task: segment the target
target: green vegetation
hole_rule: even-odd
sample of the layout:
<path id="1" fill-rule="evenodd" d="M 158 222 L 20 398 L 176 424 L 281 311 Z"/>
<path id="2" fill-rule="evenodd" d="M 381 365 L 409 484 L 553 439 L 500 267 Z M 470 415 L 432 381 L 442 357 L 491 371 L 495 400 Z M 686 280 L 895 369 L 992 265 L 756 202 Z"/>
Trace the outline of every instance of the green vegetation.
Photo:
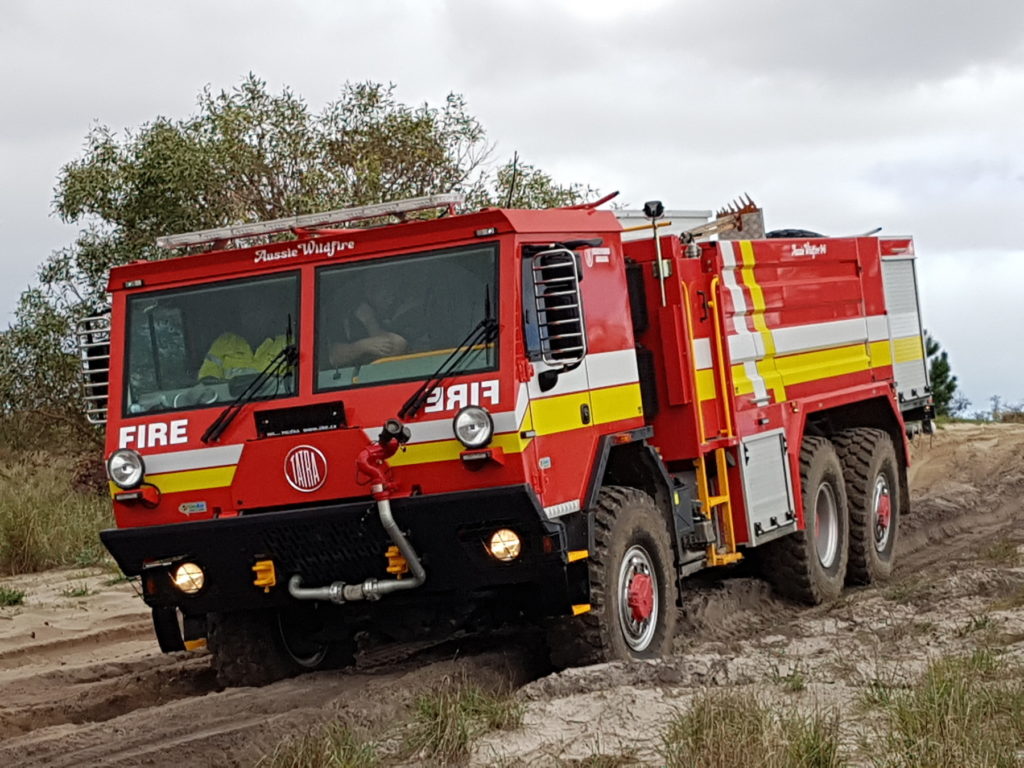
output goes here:
<path id="1" fill-rule="evenodd" d="M 962 398 L 954 400 L 957 389 L 957 377 L 952 374 L 947 352 L 941 349 L 941 345 L 925 330 L 925 350 L 928 361 L 929 377 L 936 414 L 945 417 L 957 415 L 968 407 L 971 403 Z"/>
<path id="2" fill-rule="evenodd" d="M 511 730 L 521 726 L 525 707 L 509 693 L 491 693 L 463 679 L 446 678 L 437 689 L 421 696 L 416 700 L 414 716 L 406 741 L 409 751 L 415 755 L 422 754 L 444 763 L 456 761 L 465 757 L 473 738 L 491 730 Z"/>
<path id="3" fill-rule="evenodd" d="M 933 663 L 916 684 L 904 689 L 891 689 L 869 700 L 886 716 L 877 720 L 872 734 L 866 738 L 863 747 L 866 756 L 879 768 L 986 766 L 994 768 L 1021 766 L 1024 746 L 1024 682 L 1021 668 L 1015 663 L 1006 662 L 988 651 L 977 651 L 972 656 L 943 658 Z"/>
<path id="4" fill-rule="evenodd" d="M 106 303 L 105 285 L 110 267 L 139 259 L 163 259 L 171 255 L 155 246 L 157 236 L 444 192 L 463 192 L 470 207 L 504 203 L 528 208 L 579 203 L 593 192 L 580 184 L 560 185 L 538 168 L 521 162 L 490 163 L 492 147 L 480 122 L 468 112 L 463 97 L 451 93 L 440 106 L 404 104 L 396 98 L 395 86 L 371 82 L 343 84 L 337 99 L 315 112 L 290 89 L 270 94 L 265 83 L 251 74 L 230 92 L 207 89 L 199 95 L 197 113 L 182 119 L 159 117 L 119 136 L 101 124 L 87 132 L 83 155 L 63 166 L 56 182 L 54 208 L 60 219 L 79 228 L 75 242 L 52 253 L 40 268 L 38 283 L 22 293 L 12 326 L 0 334 L 0 438 L 7 447 L 48 447 L 68 441 L 97 444 L 97 432 L 82 419 L 73 329 L 76 319 L 98 312 Z"/>
<path id="5" fill-rule="evenodd" d="M 662 757 L 669 768 L 733 768 L 740 765 L 749 768 L 837 768 L 846 764 L 840 757 L 838 715 L 817 712 L 809 715 L 800 714 L 797 710 L 763 702 L 757 696 L 737 691 L 704 693 L 696 699 L 690 709 L 674 718 L 663 735 Z"/>
<path id="6" fill-rule="evenodd" d="M 604 753 L 591 755 L 585 758 L 573 760 L 560 760 L 558 764 L 562 768 L 627 768 L 646 764 L 633 752 L 628 751 L 616 754 L 608 754 Z"/>
<path id="7" fill-rule="evenodd" d="M 1021 561 L 1021 557 L 1019 552 L 1017 543 L 1006 538 L 1001 538 L 986 549 L 981 553 L 981 557 L 985 560 L 997 565 L 1004 565 L 1013 567 L 1019 565 Z"/>
<path id="8" fill-rule="evenodd" d="M 98 537 L 99 530 L 113 525 L 109 500 L 94 494 L 74 490 L 71 485 L 73 461 L 45 453 L 28 453 L 9 457 L 0 467 L 0 572 L 10 574 L 36 571 L 52 567 L 73 565 L 82 566 L 94 564 L 102 560 L 104 551 Z"/>
<path id="9" fill-rule="evenodd" d="M 279 744 L 271 754 L 264 757 L 257 764 L 258 768 L 374 768 L 382 764 L 377 749 L 373 742 L 361 735 L 354 729 L 340 722 L 330 722 L 313 729 L 303 736 L 290 738 Z"/>
<path id="10" fill-rule="evenodd" d="M 9 607 L 23 605 L 25 597 L 26 596 L 24 591 L 4 586 L 0 586 L 0 607 Z"/>
<path id="11" fill-rule="evenodd" d="M 404 740 L 369 733 L 338 720 L 319 725 L 303 735 L 286 739 L 258 763 L 259 768 L 370 768 L 395 760 L 396 745 L 403 740 L 405 756 L 417 761 L 423 758 L 435 763 L 448 764 L 465 759 L 473 739 L 491 730 L 510 730 L 520 727 L 525 707 L 509 693 L 491 693 L 461 678 L 446 678 L 436 689 L 417 698 L 414 705 L 411 722 L 401 726 L 405 732 Z M 381 742 L 389 743 L 387 749 L 380 747 Z M 615 767 L 627 763 L 607 763 Z"/>
<path id="12" fill-rule="evenodd" d="M 70 585 L 64 588 L 61 592 L 63 596 L 71 598 L 80 598 L 89 596 L 92 592 L 87 585 L 83 583 L 80 583 L 76 585 Z"/>

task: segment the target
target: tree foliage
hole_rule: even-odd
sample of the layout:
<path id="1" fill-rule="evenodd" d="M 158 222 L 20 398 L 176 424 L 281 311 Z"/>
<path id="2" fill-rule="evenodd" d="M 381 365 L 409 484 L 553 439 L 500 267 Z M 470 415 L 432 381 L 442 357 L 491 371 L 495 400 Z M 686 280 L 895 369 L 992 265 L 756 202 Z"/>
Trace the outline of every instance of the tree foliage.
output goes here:
<path id="1" fill-rule="evenodd" d="M 957 377 L 952 374 L 947 352 L 941 348 L 940 344 L 925 330 L 925 351 L 928 359 L 929 375 L 936 414 L 940 416 L 948 416 L 955 415 L 968 406 L 970 401 L 955 400 L 957 389 Z"/>
<path id="2" fill-rule="evenodd" d="M 40 431 L 37 421 L 23 434 L 48 439 L 54 425 L 74 424 L 73 431 L 82 432 L 73 331 L 75 320 L 106 304 L 106 278 L 111 267 L 140 259 L 161 259 L 170 256 L 153 244 L 162 235 L 450 191 L 464 192 L 470 205 L 552 206 L 579 203 L 593 190 L 578 184 L 563 186 L 532 165 L 510 162 L 495 169 L 489 159 L 493 149 L 480 122 L 468 112 L 464 98 L 450 93 L 441 106 L 410 106 L 398 100 L 394 86 L 371 82 L 344 84 L 338 98 L 316 113 L 289 88 L 273 94 L 252 74 L 230 91 L 203 90 L 195 114 L 183 119 L 159 117 L 119 136 L 101 124 L 88 131 L 82 156 L 60 169 L 53 206 L 61 220 L 81 227 L 73 243 L 49 255 L 40 268 L 38 284 L 24 292 L 11 327 L 0 335 L 0 398 L 8 427 L 36 414 L 47 427 Z"/>

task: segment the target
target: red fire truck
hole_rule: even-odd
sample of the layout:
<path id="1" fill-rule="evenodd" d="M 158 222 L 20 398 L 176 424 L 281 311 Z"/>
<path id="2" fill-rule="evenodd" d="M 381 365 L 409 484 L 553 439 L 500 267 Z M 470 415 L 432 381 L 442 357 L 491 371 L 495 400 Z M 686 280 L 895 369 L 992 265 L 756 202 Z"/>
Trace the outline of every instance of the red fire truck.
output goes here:
<path id="1" fill-rule="evenodd" d="M 224 684 L 251 684 L 351 661 L 358 632 L 403 639 L 526 618 L 546 625 L 556 665 L 658 656 L 671 647 L 682 579 L 698 570 L 751 558 L 781 594 L 813 604 L 834 599 L 847 582 L 868 583 L 890 574 L 900 517 L 908 509 L 906 425 L 931 422 L 911 239 L 864 236 L 827 238 L 800 231 L 763 234 L 754 207 L 731 210 L 695 233 L 661 235 L 661 204 L 648 204 L 651 236 L 625 242 L 617 216 L 597 203 L 557 209 L 455 211 L 456 197 L 444 195 L 162 238 L 161 246 L 191 249 L 190 255 L 114 268 L 110 276 L 111 311 L 80 326 L 90 416 L 106 424 L 106 461 L 117 525 L 101 538 L 126 575 L 137 578 L 165 652 L 207 645 Z"/>

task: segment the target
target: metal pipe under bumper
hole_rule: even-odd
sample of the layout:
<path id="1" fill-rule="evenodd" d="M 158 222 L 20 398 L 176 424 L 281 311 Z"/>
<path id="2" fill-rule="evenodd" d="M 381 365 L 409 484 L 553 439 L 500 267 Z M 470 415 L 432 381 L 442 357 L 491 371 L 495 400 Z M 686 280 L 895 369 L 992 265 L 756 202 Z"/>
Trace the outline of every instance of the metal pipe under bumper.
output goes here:
<path id="1" fill-rule="evenodd" d="M 423 584 L 426 578 L 426 574 L 417 554 L 393 518 L 389 500 L 380 497 L 377 501 L 378 514 L 383 527 L 408 563 L 413 577 L 406 579 L 391 579 L 382 581 L 376 578 L 370 578 L 361 583 L 349 584 L 342 582 L 335 582 L 325 587 L 305 588 L 301 586 L 301 576 L 297 575 L 292 576 L 288 584 L 288 591 L 295 599 L 325 601 L 342 603 L 360 600 L 376 600 L 393 592 L 415 588 Z M 384 491 L 382 486 L 373 485 L 374 494 Z"/>

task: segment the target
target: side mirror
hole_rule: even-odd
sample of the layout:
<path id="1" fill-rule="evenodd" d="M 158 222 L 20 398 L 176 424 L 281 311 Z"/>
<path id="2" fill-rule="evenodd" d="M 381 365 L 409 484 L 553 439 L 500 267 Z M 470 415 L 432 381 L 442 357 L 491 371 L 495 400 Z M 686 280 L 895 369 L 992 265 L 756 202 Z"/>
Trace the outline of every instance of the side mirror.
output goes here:
<path id="1" fill-rule="evenodd" d="M 646 202 L 643 207 L 644 216 L 650 219 L 656 219 L 662 217 L 664 214 L 664 207 L 662 202 L 658 200 Z"/>

